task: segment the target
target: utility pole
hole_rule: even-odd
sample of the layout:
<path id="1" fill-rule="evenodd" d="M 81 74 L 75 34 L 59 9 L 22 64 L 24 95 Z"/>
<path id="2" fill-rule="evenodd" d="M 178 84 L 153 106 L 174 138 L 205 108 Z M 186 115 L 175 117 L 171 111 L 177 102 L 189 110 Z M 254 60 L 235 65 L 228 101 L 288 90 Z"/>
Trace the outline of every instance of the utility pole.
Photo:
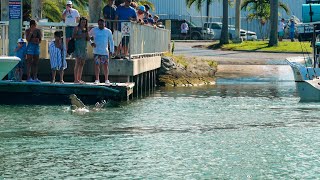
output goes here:
<path id="1" fill-rule="evenodd" d="M 100 0 L 89 0 L 89 5 L 90 3 L 89 9 L 89 13 L 90 19 L 89 17 L 89 22 L 93 23 L 97 23 L 98 19 L 100 18 L 102 6 L 102 1 Z"/>
<path id="2" fill-rule="evenodd" d="M 40 19 L 42 19 L 42 0 L 32 0 L 31 7 L 31 18 L 37 21 Z"/>
<path id="3" fill-rule="evenodd" d="M 0 3 L 1 7 L 1 21 L 8 21 L 9 19 L 8 6 L 9 8 L 8 2 L 10 1 L 6 0 L 1 0 L 1 5 Z"/>

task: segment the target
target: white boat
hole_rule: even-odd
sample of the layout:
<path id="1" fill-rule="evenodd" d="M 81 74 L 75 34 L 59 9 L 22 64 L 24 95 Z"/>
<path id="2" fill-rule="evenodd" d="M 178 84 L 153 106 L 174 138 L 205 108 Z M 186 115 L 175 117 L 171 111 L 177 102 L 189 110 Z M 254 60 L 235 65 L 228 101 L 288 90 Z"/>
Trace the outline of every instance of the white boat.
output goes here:
<path id="1" fill-rule="evenodd" d="M 2 80 L 15 66 L 19 63 L 20 59 L 20 58 L 13 56 L 0 56 L 0 80 Z"/>

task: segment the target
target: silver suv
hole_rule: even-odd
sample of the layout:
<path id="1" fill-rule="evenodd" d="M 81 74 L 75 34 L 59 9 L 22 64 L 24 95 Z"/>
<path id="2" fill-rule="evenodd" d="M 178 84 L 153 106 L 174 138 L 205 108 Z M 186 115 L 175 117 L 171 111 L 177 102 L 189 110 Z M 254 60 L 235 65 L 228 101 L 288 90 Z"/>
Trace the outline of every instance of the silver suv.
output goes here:
<path id="1" fill-rule="evenodd" d="M 204 28 L 208 28 L 212 31 L 213 31 L 215 35 L 214 39 L 220 39 L 221 36 L 222 24 L 221 22 L 208 22 L 204 23 Z M 257 36 L 255 32 L 245 30 L 241 29 L 240 30 L 240 37 L 244 40 L 257 40 Z M 231 39 L 232 40 L 235 36 L 235 27 L 233 25 L 229 25 L 228 27 L 229 33 L 229 39 Z"/>

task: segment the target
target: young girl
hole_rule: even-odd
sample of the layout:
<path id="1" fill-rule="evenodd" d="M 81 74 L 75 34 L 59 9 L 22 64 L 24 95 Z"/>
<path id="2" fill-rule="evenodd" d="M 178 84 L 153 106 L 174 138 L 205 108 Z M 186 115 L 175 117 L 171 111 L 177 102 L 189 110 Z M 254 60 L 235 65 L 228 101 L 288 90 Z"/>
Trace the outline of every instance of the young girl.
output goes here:
<path id="1" fill-rule="evenodd" d="M 21 59 L 19 63 L 17 65 L 15 69 L 15 80 L 20 82 L 21 81 L 22 81 L 23 72 L 25 60 L 27 49 L 26 43 L 25 43 L 24 39 L 20 38 L 19 37 L 17 44 L 17 46 L 14 51 L 17 57 L 19 57 Z"/>
<path id="2" fill-rule="evenodd" d="M 60 72 L 60 83 L 64 83 L 63 77 L 64 75 L 64 69 L 68 68 L 67 67 L 66 56 L 66 49 L 64 45 L 63 47 L 63 42 L 61 36 L 62 38 L 62 34 L 60 31 L 56 31 L 54 34 L 54 41 L 53 41 L 49 44 L 50 62 L 52 73 L 52 78 L 51 83 L 55 83 L 56 71 L 59 70 Z"/>

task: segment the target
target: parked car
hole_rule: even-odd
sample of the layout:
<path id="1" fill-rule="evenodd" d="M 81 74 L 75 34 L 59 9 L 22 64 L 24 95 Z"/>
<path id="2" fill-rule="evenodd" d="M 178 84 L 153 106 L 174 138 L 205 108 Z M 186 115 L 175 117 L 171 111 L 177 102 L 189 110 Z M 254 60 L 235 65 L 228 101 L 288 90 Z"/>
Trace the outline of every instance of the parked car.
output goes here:
<path id="1" fill-rule="evenodd" d="M 315 32 L 316 36 L 320 34 L 320 24 L 315 24 L 313 25 L 309 24 L 305 24 L 301 23 L 296 25 L 297 31 L 296 30 L 298 40 L 301 41 L 311 41 L 313 36 L 314 26 L 316 27 Z"/>
<path id="2" fill-rule="evenodd" d="M 200 27 L 189 21 L 186 21 L 189 27 L 189 30 L 186 39 L 197 40 L 210 40 L 214 39 L 214 32 L 207 28 Z M 171 19 L 171 39 L 184 39 L 181 34 L 181 25 L 184 21 L 185 20 Z M 165 19 L 163 19 L 159 22 L 162 22 L 164 25 L 165 23 Z"/>
<path id="3" fill-rule="evenodd" d="M 208 28 L 213 30 L 215 35 L 214 39 L 220 39 L 221 36 L 222 24 L 221 22 L 207 22 L 205 23 L 204 24 L 204 28 Z M 251 31 L 240 29 L 240 37 L 244 40 L 257 40 L 257 36 L 256 33 Z M 228 27 L 229 33 L 229 39 L 231 39 L 235 38 L 236 34 L 235 27 L 233 25 L 229 25 Z"/>

